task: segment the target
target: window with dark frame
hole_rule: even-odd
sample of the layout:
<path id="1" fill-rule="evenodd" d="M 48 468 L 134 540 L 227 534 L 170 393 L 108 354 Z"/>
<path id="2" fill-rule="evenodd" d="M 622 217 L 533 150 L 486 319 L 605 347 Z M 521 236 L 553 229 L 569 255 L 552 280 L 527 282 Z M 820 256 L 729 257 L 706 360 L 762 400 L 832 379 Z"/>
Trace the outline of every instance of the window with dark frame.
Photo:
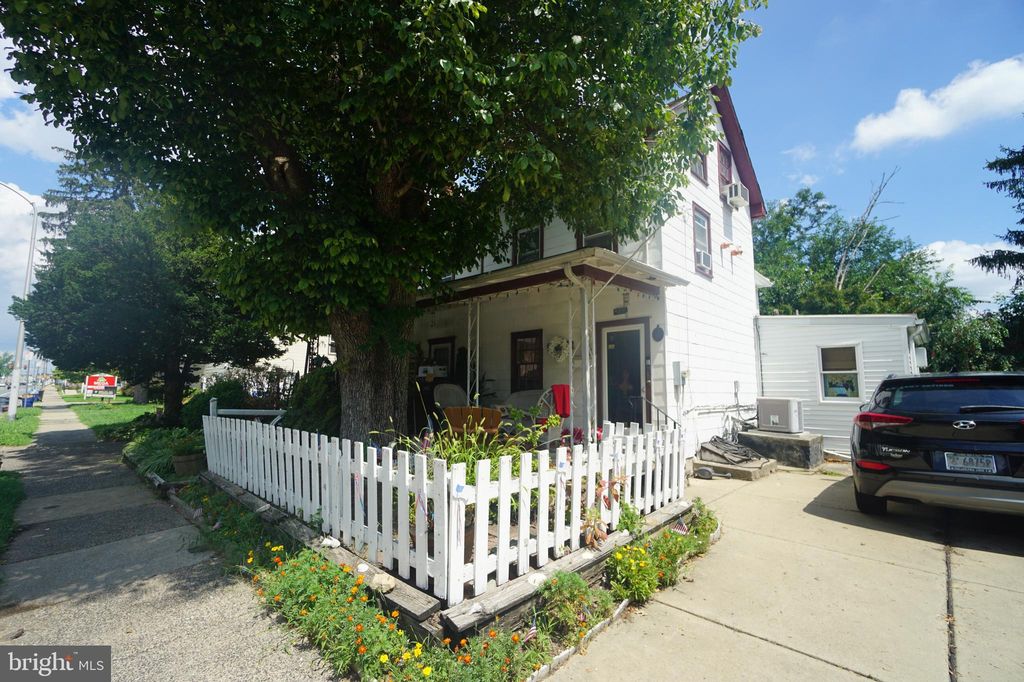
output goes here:
<path id="1" fill-rule="evenodd" d="M 578 248 L 603 248 L 617 253 L 617 244 L 615 239 L 611 232 L 607 231 L 588 235 L 582 235 L 578 240 Z"/>
<path id="2" fill-rule="evenodd" d="M 543 231 L 541 227 L 521 229 L 514 236 L 513 253 L 513 265 L 523 264 L 541 259 L 543 256 Z"/>
<path id="3" fill-rule="evenodd" d="M 700 154 L 695 157 L 691 166 L 691 170 L 692 174 L 705 184 L 708 184 L 707 154 Z"/>
<path id="4" fill-rule="evenodd" d="M 713 263 L 711 255 L 711 243 L 710 214 L 694 204 L 693 211 L 694 257 L 696 271 L 709 277 L 713 276 Z"/>
<path id="5" fill-rule="evenodd" d="M 541 329 L 511 333 L 511 371 L 510 392 L 515 392 L 527 390 L 537 390 L 543 388 L 543 333 Z"/>
<path id="6" fill-rule="evenodd" d="M 720 142 L 718 145 L 718 172 L 720 187 L 724 187 L 732 183 L 733 174 L 732 173 L 732 162 L 731 151 Z"/>

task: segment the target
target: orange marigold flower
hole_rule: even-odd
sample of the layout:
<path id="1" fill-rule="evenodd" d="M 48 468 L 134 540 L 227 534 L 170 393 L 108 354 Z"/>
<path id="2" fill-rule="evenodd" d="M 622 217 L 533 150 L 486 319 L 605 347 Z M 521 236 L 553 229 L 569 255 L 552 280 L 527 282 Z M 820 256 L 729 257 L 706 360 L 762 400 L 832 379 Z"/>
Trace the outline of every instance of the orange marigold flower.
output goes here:
<path id="1" fill-rule="evenodd" d="M 347 603 L 353 603 L 354 599 L 354 598 L 350 596 L 346 600 Z"/>
<path id="2" fill-rule="evenodd" d="M 363 638 L 361 637 L 356 637 L 358 638 L 354 641 L 357 645 L 362 644 L 363 640 Z"/>
<path id="3" fill-rule="evenodd" d="M 258 574 L 253 576 L 252 580 L 254 583 L 259 581 L 260 577 Z"/>
<path id="4" fill-rule="evenodd" d="M 282 599 L 281 595 L 277 594 L 279 595 L 275 595 L 274 600 L 276 602 L 280 602 Z"/>
<path id="5" fill-rule="evenodd" d="M 369 601 L 368 600 L 368 598 L 365 594 L 364 596 L 360 597 L 360 601 L 365 602 Z"/>
<path id="6" fill-rule="evenodd" d="M 512 641 L 515 643 L 519 643 L 520 639 L 518 633 L 514 633 L 512 636 Z"/>
<path id="7" fill-rule="evenodd" d="M 464 646 L 467 644 L 468 640 L 464 638 L 460 640 L 460 645 Z"/>
<path id="8" fill-rule="evenodd" d="M 364 630 L 364 626 L 360 623 L 355 625 L 355 631 L 357 632 L 361 632 Z"/>
<path id="9" fill-rule="evenodd" d="M 399 611 L 395 610 L 394 609 L 391 613 L 391 617 L 396 618 L 399 616 Z"/>
<path id="10" fill-rule="evenodd" d="M 483 651 L 486 651 L 489 647 L 489 643 L 487 642 L 485 642 L 482 647 Z"/>
<path id="11" fill-rule="evenodd" d="M 257 594 L 260 598 L 261 597 L 264 595 L 264 591 L 261 587 L 258 591 L 257 589 Z"/>
<path id="12" fill-rule="evenodd" d="M 363 644 L 363 646 L 359 646 L 358 650 L 357 650 L 360 655 L 362 655 L 366 653 L 366 648 Z"/>
<path id="13" fill-rule="evenodd" d="M 306 609 L 301 609 L 300 612 L 300 616 L 306 616 L 308 612 L 307 611 Z"/>
<path id="14" fill-rule="evenodd" d="M 392 631 L 396 629 L 396 625 L 393 623 L 392 622 L 389 626 L 389 630 L 393 630 Z"/>
<path id="15" fill-rule="evenodd" d="M 469 665 L 472 661 L 472 656 L 468 654 L 466 654 L 463 658 L 464 663 Z"/>
<path id="16" fill-rule="evenodd" d="M 497 632 L 493 629 L 492 629 L 488 632 L 488 636 L 493 639 L 497 636 Z"/>
<path id="17" fill-rule="evenodd" d="M 309 597 L 310 601 L 316 601 L 316 600 L 318 596 L 317 594 L 314 594 Z"/>
<path id="18" fill-rule="evenodd" d="M 505 665 L 506 664 L 508 664 L 511 662 L 510 658 L 506 657 L 504 660 Z"/>
<path id="19" fill-rule="evenodd" d="M 353 595 L 354 595 L 358 592 L 358 588 L 357 587 L 353 587 L 350 589 L 350 593 Z"/>

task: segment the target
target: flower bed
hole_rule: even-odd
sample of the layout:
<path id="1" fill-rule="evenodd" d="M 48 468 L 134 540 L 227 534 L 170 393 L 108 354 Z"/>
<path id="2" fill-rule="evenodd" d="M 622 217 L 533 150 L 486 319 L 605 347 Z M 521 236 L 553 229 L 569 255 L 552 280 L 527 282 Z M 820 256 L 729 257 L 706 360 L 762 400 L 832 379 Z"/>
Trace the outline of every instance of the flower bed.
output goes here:
<path id="1" fill-rule="evenodd" d="M 499 619 L 475 635 L 455 640 L 415 639 L 405 629 L 400 611 L 386 609 L 357 566 L 333 563 L 319 552 L 269 537 L 259 517 L 224 494 L 195 483 L 179 491 L 182 499 L 200 512 L 204 539 L 224 554 L 230 566 L 250 580 L 261 604 L 309 638 L 338 676 L 354 673 L 365 679 L 522 680 L 542 678 L 581 646 L 625 607 L 615 608 L 615 590 L 627 589 L 638 593 L 629 562 L 646 561 L 636 556 L 651 556 L 656 587 L 672 584 L 678 576 L 678 561 L 705 550 L 717 523 L 700 503 L 688 529 L 665 530 L 653 537 L 638 538 L 606 574 L 612 590 L 587 584 L 577 573 L 554 573 L 540 589 L 540 599 L 532 619 L 518 629 L 505 629 Z"/>

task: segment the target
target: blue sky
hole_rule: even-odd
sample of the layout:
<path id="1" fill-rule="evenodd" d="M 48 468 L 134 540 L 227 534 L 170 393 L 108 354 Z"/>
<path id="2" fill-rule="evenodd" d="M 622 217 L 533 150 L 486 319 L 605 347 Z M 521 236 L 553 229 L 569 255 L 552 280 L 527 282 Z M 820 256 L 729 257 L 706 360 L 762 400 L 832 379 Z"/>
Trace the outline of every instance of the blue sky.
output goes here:
<path id="1" fill-rule="evenodd" d="M 880 174 L 900 168 L 883 198 L 896 203 L 878 210 L 898 233 L 930 246 L 953 268 L 958 281 L 984 299 L 1009 286 L 1007 281 L 984 274 L 964 262 L 984 245 L 990 245 L 1017 219 L 1009 199 L 982 185 L 992 177 L 983 165 L 999 154 L 1000 145 L 1019 147 L 1024 143 L 1024 2 L 1018 0 L 925 1 L 921 0 L 770 0 L 768 8 L 749 17 L 763 27 L 763 35 L 743 45 L 731 90 L 763 192 L 769 200 L 790 196 L 807 183 L 849 214 L 860 214 Z M 870 116 L 881 116 L 864 125 L 858 138 L 858 123 Z M 901 90 L 921 90 L 905 95 L 894 112 Z"/>
<path id="2" fill-rule="evenodd" d="M 1016 218 L 1009 199 L 986 188 L 984 163 L 999 154 L 999 146 L 1024 143 L 1024 0 L 855 0 L 773 0 L 768 8 L 751 14 L 751 19 L 762 25 L 764 35 L 743 45 L 731 90 L 766 199 L 788 198 L 804 184 L 822 191 L 848 214 L 858 214 L 880 174 L 900 168 L 884 199 L 897 203 L 879 209 L 898 233 L 930 247 L 954 270 L 957 281 L 986 300 L 1009 284 L 970 267 L 965 260 L 992 245 Z M 20 89 L 0 72 L 0 181 L 14 185 L 34 199 L 54 184 L 57 155 L 49 147 L 70 145 L 68 134 L 45 127 L 40 117 L 15 96 Z M 21 289 L 31 212 L 25 202 L 0 187 L 0 301 Z M 13 347 L 16 324 L 0 311 L 0 349 Z M 0 39 L 0 70 L 7 68 L 5 49 L 10 42 Z"/>

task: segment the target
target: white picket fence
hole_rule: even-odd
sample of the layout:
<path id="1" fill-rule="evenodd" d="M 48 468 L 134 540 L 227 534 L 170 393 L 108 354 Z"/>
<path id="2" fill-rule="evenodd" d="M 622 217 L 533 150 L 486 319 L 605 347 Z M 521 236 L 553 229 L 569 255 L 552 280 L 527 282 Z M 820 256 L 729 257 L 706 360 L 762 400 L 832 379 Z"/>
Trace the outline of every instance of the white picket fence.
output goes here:
<path id="1" fill-rule="evenodd" d="M 676 430 L 658 431 L 605 423 L 603 442 L 557 449 L 553 456 L 547 452 L 523 453 L 518 457 L 518 475 L 514 476 L 513 456 L 500 457 L 496 472 L 487 459 L 476 463 L 474 485 L 468 484 L 465 463 L 448 467 L 446 461 L 386 447 L 374 448 L 359 443 L 245 420 L 205 416 L 204 431 L 209 470 L 306 521 L 321 517 L 321 529 L 350 549 L 454 605 L 464 600 L 468 583 L 474 596 L 485 592 L 490 581 L 498 585 L 582 546 L 585 529 L 599 517 L 610 531 L 617 526 L 621 504 L 628 501 L 646 515 L 684 496 L 682 433 Z M 600 500 L 597 495 L 603 481 L 605 485 Z"/>

